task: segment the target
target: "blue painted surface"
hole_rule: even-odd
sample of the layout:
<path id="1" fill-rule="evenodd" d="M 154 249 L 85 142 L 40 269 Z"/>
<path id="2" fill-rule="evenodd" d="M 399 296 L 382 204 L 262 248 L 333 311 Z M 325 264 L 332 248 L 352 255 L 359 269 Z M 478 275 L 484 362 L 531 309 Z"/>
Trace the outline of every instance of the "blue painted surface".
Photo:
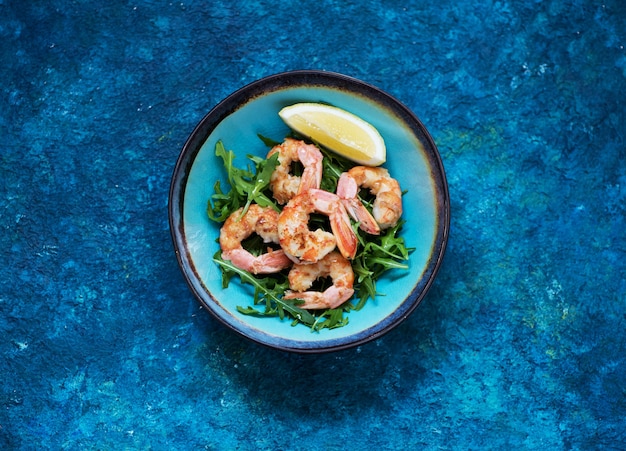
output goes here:
<path id="1" fill-rule="evenodd" d="M 292 2 L 93 2 L 0 0 L 0 137 L 0 243 L 4 263 L 0 268 L 0 447 L 7 449 L 260 449 L 396 449 L 414 446 L 426 449 L 622 449 L 626 438 L 626 244 L 624 236 L 626 209 L 626 8 L 623 2 L 560 1 L 436 2 L 303 2 L 295 9 Z M 447 170 L 452 206 L 451 242 L 436 283 L 418 310 L 402 325 L 378 341 L 352 350 L 320 356 L 301 356 L 271 351 L 237 337 L 198 308 L 176 265 L 167 225 L 167 191 L 176 156 L 193 127 L 212 106 L 241 86 L 268 74 L 302 68 L 333 70 L 373 83 L 400 99 L 421 118 L 437 142 Z"/>

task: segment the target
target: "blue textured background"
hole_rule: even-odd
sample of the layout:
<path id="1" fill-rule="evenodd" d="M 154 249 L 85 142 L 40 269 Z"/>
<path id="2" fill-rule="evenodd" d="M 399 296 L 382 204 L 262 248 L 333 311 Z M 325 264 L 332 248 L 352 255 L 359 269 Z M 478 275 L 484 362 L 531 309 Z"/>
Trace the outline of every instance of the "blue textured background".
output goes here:
<path id="1" fill-rule="evenodd" d="M 626 438 L 626 140 L 626 4 L 620 0 L 472 1 L 222 1 L 205 2 L 0 0 L 0 247 L 3 261 L 0 270 L 0 448 L 7 449 L 239 449 L 459 449 L 624 449 Z M 320 356 L 302 356 L 272 351 L 237 337 L 198 308 L 177 267 L 167 224 L 167 194 L 174 163 L 186 138 L 203 115 L 230 92 L 258 78 L 286 70 L 305 68 L 338 71 L 376 85 L 405 102 L 424 122 L 437 142 L 448 174 L 452 209 L 451 240 L 438 280 L 418 310 L 399 327 L 376 342 L 352 350 Z"/>

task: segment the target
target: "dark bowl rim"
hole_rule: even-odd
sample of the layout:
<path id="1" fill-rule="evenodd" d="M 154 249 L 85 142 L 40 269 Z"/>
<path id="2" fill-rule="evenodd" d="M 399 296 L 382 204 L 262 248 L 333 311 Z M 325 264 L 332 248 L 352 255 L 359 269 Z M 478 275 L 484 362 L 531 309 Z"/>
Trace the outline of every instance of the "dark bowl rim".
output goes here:
<path id="1" fill-rule="evenodd" d="M 168 197 L 168 218 L 171 236 L 178 264 L 187 285 L 200 305 L 222 324 L 239 335 L 255 343 L 274 349 L 303 354 L 315 354 L 339 351 L 362 345 L 380 338 L 406 320 L 420 304 L 430 289 L 442 264 L 449 238 L 450 226 L 450 200 L 447 179 L 440 153 L 432 137 L 420 119 L 406 106 L 395 97 L 371 84 L 337 72 L 305 69 L 282 72 L 263 77 L 245 85 L 227 96 L 206 113 L 190 134 L 181 150 L 172 173 Z M 373 333 L 368 333 L 374 326 L 354 334 L 338 339 L 338 343 L 317 347 L 303 347 L 294 345 L 303 342 L 280 339 L 284 344 L 269 343 L 245 333 L 222 319 L 201 296 L 200 291 L 213 297 L 200 280 L 195 280 L 186 268 L 193 269 L 193 262 L 181 253 L 185 252 L 181 239 L 184 222 L 182 218 L 183 202 L 188 175 L 201 147 L 215 127 L 228 116 L 254 98 L 287 87 L 307 86 L 340 87 L 384 105 L 393 105 L 394 113 L 401 113 L 405 122 L 411 126 L 411 130 L 426 142 L 428 148 L 426 152 L 436 186 L 439 195 L 436 203 L 438 212 L 436 237 L 430 259 L 420 280 L 427 279 L 418 291 L 415 287 L 398 309 L 405 304 L 409 306 L 398 315 L 394 312 L 392 320 Z"/>

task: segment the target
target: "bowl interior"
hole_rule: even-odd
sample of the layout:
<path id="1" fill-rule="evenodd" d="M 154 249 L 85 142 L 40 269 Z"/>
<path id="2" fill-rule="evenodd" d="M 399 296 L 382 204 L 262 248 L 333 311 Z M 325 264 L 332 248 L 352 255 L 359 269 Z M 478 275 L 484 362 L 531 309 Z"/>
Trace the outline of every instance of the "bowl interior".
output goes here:
<path id="1" fill-rule="evenodd" d="M 368 85 L 336 74 L 307 72 L 283 74 L 259 81 L 236 92 L 210 112 L 192 134 L 179 159 L 172 183 L 170 210 L 174 242 L 183 271 L 192 290 L 202 304 L 221 321 L 246 337 L 266 345 L 288 350 L 318 352 L 349 347 L 375 338 L 400 322 L 417 306 L 431 282 L 444 252 L 449 220 L 449 203 L 445 177 L 439 156 L 432 140 L 420 122 L 404 107 L 392 98 Z M 236 277 L 227 289 L 223 289 L 220 269 L 211 259 L 219 247 L 217 241 L 220 225 L 209 220 L 206 214 L 207 201 L 214 192 L 214 182 L 219 179 L 224 187 L 228 187 L 221 161 L 214 154 L 216 144 L 220 139 L 227 149 L 236 152 L 238 168 L 248 165 L 247 154 L 265 156 L 268 150 L 257 134 L 281 141 L 290 131 L 277 114 L 282 107 L 299 102 L 320 102 L 332 104 L 358 115 L 375 126 L 384 138 L 387 148 L 387 161 L 384 165 L 406 193 L 403 198 L 405 224 L 401 232 L 408 247 L 414 248 L 409 260 L 409 270 L 390 270 L 376 285 L 381 295 L 369 300 L 363 309 L 349 313 L 349 324 L 342 328 L 313 332 L 304 325 L 292 326 L 290 321 L 273 318 L 246 316 L 237 312 L 236 307 L 250 305 L 252 301 L 252 286 L 240 284 Z"/>

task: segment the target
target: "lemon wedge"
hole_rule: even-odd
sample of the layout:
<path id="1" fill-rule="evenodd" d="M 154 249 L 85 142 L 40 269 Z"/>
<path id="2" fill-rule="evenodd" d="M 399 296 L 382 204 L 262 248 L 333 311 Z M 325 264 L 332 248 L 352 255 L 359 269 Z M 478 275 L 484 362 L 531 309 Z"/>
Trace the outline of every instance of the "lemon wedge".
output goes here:
<path id="1" fill-rule="evenodd" d="M 317 142 L 332 151 L 354 162 L 368 166 L 378 166 L 386 162 L 386 149 L 384 141 L 379 132 L 369 123 L 349 112 L 336 107 L 317 103 L 299 103 L 280 109 L 279 116 L 293 130 Z"/>

